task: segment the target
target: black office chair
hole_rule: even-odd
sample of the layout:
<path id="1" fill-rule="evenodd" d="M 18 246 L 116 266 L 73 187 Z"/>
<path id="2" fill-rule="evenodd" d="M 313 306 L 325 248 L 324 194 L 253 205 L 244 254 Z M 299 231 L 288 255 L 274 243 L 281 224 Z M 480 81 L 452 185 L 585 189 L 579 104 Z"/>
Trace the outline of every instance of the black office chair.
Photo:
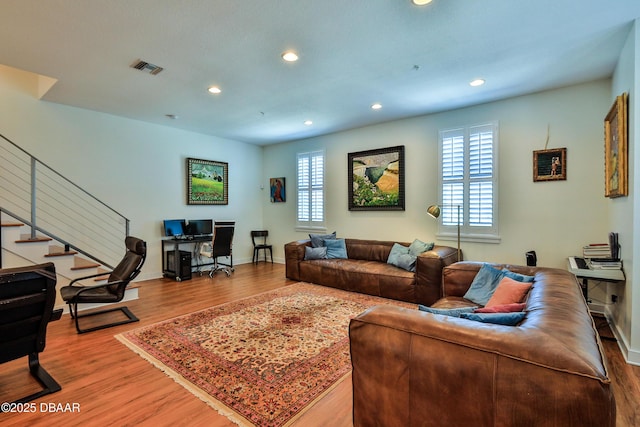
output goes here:
<path id="1" fill-rule="evenodd" d="M 232 244 L 235 225 L 235 221 L 216 221 L 214 224 L 214 228 L 213 241 L 211 245 L 206 244 L 201 246 L 200 254 L 213 259 L 213 266 L 209 272 L 209 277 L 212 277 L 218 271 L 224 271 L 229 277 L 234 270 L 233 265 L 232 248 Z M 225 264 L 218 261 L 218 257 L 226 257 L 230 258 L 230 264 Z"/>
<path id="2" fill-rule="evenodd" d="M 251 232 L 252 242 L 254 247 L 253 258 L 253 262 L 256 263 L 259 261 L 259 253 L 261 249 L 264 255 L 264 259 L 266 263 L 267 257 L 266 252 L 268 249 L 271 259 L 271 263 L 273 263 L 272 250 L 272 245 L 267 244 L 268 230 L 255 230 Z"/>
<path id="3" fill-rule="evenodd" d="M 39 353 L 45 349 L 47 326 L 49 322 L 60 319 L 63 309 L 53 310 L 56 296 L 56 280 L 55 267 L 53 262 L 25 267 L 0 269 L 0 363 L 4 363 L 27 355 L 30 373 L 41 385 L 43 390 L 19 399 L 12 403 L 25 403 L 45 395 L 60 391 L 61 387 L 39 363 Z"/>
<path id="4" fill-rule="evenodd" d="M 126 288 L 129 284 L 140 272 L 146 258 L 146 241 L 128 235 L 125 239 L 126 252 L 124 257 L 110 274 L 106 283 L 92 286 L 73 285 L 79 281 L 102 276 L 106 273 L 96 274 L 75 279 L 67 286 L 62 287 L 60 291 L 62 298 L 69 306 L 71 317 L 75 319 L 76 328 L 78 333 L 85 333 L 118 325 L 140 321 L 127 307 L 119 307 L 92 312 L 82 315 L 78 315 L 78 304 L 89 303 L 113 303 L 120 302 L 124 297 Z M 127 316 L 125 320 L 107 323 L 84 329 L 80 328 L 79 318 L 94 316 L 119 310 Z"/>

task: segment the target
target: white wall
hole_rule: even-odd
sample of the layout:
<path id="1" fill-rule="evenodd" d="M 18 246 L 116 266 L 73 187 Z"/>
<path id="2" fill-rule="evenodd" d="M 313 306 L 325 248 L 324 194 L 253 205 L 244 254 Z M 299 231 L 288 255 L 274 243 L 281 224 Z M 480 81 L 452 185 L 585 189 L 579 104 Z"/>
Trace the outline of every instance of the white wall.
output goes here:
<path id="1" fill-rule="evenodd" d="M 607 201 L 604 197 L 604 162 L 603 119 L 610 106 L 610 80 L 603 80 L 448 112 L 401 120 L 310 139 L 265 147 L 264 152 L 264 182 L 270 177 L 286 176 L 288 202 L 277 204 L 269 203 L 268 194 L 263 197 L 265 227 L 271 231 L 277 257 L 282 258 L 284 242 L 305 238 L 305 233 L 295 231 L 295 153 L 324 147 L 326 151 L 326 187 L 327 229 L 346 237 L 410 241 L 416 237 L 429 242 L 435 239 L 436 222 L 426 214 L 426 208 L 437 201 L 437 139 L 439 130 L 467 124 L 478 124 L 498 119 L 500 128 L 499 145 L 499 207 L 501 244 L 461 243 L 464 259 L 525 264 L 524 252 L 536 249 L 539 265 L 566 269 L 566 256 L 581 254 L 582 244 L 606 241 L 609 230 Z M 402 212 L 349 212 L 347 202 L 347 156 L 349 152 L 404 144 L 406 160 L 406 210 Z M 533 183 L 532 151 L 545 148 L 548 124 L 550 128 L 549 148 L 567 147 L 567 181 Z M 454 246 L 455 242 L 438 242 Z"/>
<path id="2" fill-rule="evenodd" d="M 35 75 L 0 66 L 0 133 L 131 220 L 131 234 L 147 241 L 149 253 L 141 278 L 161 277 L 161 257 L 162 219 L 169 218 L 235 220 L 234 263 L 249 262 L 253 253 L 249 230 L 262 227 L 261 181 L 262 173 L 262 149 L 257 146 L 122 118 L 97 112 L 40 101 L 35 98 L 37 82 Z M 224 206 L 186 206 L 186 161 L 187 157 L 229 162 L 229 204 Z"/>
<path id="3" fill-rule="evenodd" d="M 640 102 L 638 98 L 640 78 L 640 30 L 638 26 L 640 21 L 636 20 L 623 49 L 612 80 L 612 91 L 610 103 L 614 102 L 615 97 L 626 91 L 629 95 L 628 121 L 629 125 L 628 135 L 629 183 L 629 197 L 620 197 L 609 201 L 609 220 L 611 229 L 619 232 L 622 258 L 627 281 L 624 285 L 610 285 L 609 293 L 618 295 L 618 303 L 610 308 L 610 313 L 614 318 L 621 340 L 621 348 L 628 361 L 640 365 L 640 313 L 633 307 L 640 307 L 640 268 L 636 268 L 634 260 L 640 252 L 640 228 L 633 225 L 640 224 L 640 188 L 634 184 L 640 180 L 640 169 L 634 167 L 640 163 L 640 151 L 636 149 L 640 143 L 640 134 L 637 130 L 637 126 L 640 122 Z"/>

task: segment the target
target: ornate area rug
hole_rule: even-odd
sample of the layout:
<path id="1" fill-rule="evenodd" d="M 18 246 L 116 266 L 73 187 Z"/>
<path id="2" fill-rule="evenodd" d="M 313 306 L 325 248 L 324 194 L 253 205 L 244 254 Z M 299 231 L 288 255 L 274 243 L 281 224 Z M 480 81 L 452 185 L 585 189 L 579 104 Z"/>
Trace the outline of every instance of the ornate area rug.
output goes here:
<path id="1" fill-rule="evenodd" d="M 214 307 L 116 335 L 119 340 L 218 411 L 239 425 L 272 427 L 289 425 L 317 400 L 322 397 L 351 372 L 348 332 L 349 320 L 368 308 L 380 304 L 391 304 L 413 308 L 415 305 L 304 283 L 298 283 L 252 297 Z"/>

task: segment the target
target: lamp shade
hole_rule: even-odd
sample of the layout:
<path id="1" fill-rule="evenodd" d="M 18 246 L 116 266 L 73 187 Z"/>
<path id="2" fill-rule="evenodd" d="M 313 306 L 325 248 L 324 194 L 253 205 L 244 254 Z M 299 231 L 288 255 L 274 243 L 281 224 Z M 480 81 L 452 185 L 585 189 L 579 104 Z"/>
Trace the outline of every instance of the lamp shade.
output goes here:
<path id="1" fill-rule="evenodd" d="M 432 205 L 428 207 L 427 212 L 428 214 L 434 218 L 438 218 L 440 216 L 441 212 L 441 210 L 439 206 L 437 205 Z"/>

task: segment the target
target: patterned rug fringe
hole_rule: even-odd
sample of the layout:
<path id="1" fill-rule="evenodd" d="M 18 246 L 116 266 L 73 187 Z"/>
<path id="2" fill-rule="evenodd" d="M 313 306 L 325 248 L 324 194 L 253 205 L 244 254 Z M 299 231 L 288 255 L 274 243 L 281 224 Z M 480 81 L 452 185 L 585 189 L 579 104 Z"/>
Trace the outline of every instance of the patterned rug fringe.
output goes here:
<path id="1" fill-rule="evenodd" d="M 231 421 L 241 427 L 256 427 L 253 423 L 248 422 L 245 418 L 238 414 L 230 408 L 212 397 L 207 393 L 187 380 L 184 379 L 181 375 L 165 365 L 154 357 L 132 343 L 121 334 L 118 334 L 114 337 L 135 353 L 150 363 L 170 378 L 190 392 L 215 410 L 221 415 L 226 417 Z"/>

